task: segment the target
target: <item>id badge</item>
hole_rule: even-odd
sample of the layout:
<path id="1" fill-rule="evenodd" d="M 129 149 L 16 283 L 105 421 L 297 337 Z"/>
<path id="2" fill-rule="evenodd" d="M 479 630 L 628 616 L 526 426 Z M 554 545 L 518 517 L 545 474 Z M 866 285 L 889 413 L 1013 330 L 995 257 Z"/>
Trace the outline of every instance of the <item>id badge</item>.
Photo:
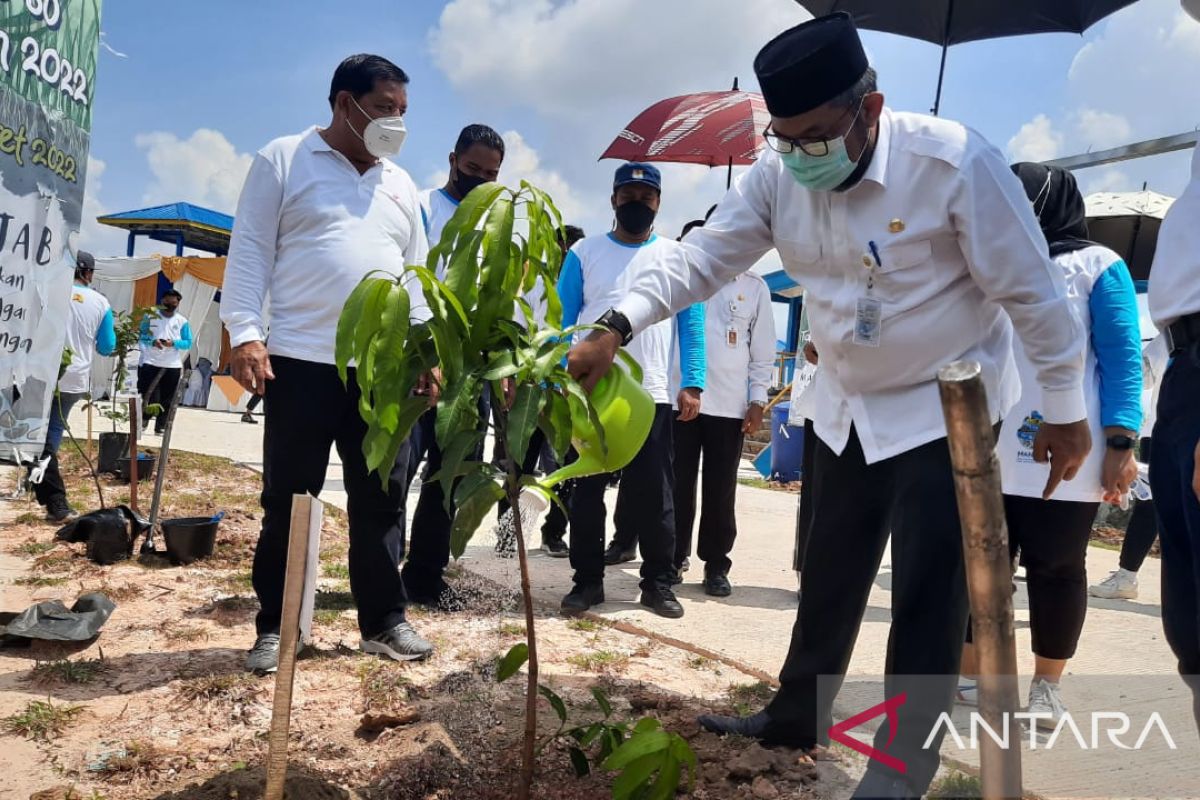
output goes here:
<path id="1" fill-rule="evenodd" d="M 730 348 L 737 348 L 739 340 L 738 331 L 734 326 L 728 326 L 726 332 L 726 345 Z"/>
<path id="2" fill-rule="evenodd" d="M 856 310 L 856 317 L 853 340 L 854 344 L 872 347 L 879 347 L 881 338 L 881 327 L 882 305 L 878 299 L 868 296 L 858 298 Z"/>

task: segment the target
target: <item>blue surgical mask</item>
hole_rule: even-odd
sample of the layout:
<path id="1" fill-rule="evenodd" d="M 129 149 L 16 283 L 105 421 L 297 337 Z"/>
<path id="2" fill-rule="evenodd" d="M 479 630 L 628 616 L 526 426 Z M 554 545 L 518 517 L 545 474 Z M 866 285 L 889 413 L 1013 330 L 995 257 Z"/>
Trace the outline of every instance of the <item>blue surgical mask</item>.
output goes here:
<path id="1" fill-rule="evenodd" d="M 806 188 L 813 191 L 831 191 L 842 185 L 853 173 L 857 166 L 856 162 L 851 160 L 846 149 L 844 137 L 828 140 L 829 152 L 823 156 L 812 156 L 803 152 L 800 148 L 795 148 L 792 152 L 779 154 L 781 159 L 796 181 Z"/>

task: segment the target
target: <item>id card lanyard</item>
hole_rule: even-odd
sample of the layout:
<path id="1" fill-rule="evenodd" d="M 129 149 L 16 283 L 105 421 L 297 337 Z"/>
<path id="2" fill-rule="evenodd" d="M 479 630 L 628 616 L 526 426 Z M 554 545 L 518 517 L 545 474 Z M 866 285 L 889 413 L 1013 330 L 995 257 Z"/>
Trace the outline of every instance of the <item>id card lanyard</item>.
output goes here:
<path id="1" fill-rule="evenodd" d="M 873 347 L 880 347 L 881 333 L 882 304 L 874 295 L 874 283 L 877 269 L 883 266 L 877 245 L 873 240 L 868 243 L 870 255 L 864 255 L 863 262 L 868 271 L 865 296 L 858 298 L 856 305 L 856 315 L 853 342 L 858 345 Z"/>

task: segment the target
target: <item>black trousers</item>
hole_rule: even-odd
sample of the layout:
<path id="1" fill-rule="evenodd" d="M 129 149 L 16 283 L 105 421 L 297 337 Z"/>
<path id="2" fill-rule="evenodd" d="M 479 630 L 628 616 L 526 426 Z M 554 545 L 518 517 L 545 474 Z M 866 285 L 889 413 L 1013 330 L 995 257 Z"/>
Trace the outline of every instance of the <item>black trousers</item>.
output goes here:
<path id="1" fill-rule="evenodd" d="M 164 430 L 168 413 L 174 401 L 176 391 L 182 370 L 181 368 L 164 368 L 151 365 L 139 365 L 138 372 L 137 388 L 144 405 L 153 404 L 159 404 L 162 408 L 161 413 L 155 417 L 155 431 L 161 434 Z M 161 370 L 162 375 L 153 391 L 148 391 Z"/>
<path id="2" fill-rule="evenodd" d="M 640 584 L 643 590 L 669 585 L 674 569 L 675 538 L 672 415 L 670 404 L 656 404 L 654 421 L 646 442 L 638 454 L 622 472 L 618 493 L 616 515 L 618 527 L 624 511 L 626 523 L 633 531 L 640 541 L 642 559 Z M 570 560 L 576 584 L 602 583 L 605 569 L 603 556 L 605 527 L 607 516 L 604 495 L 610 475 L 602 474 L 578 479 L 571 501 L 570 518 Z"/>
<path id="3" fill-rule="evenodd" d="M 1087 611 L 1087 580 L 1085 563 L 1089 539 L 1099 506 L 1098 502 L 1061 501 L 1005 495 L 1004 504 L 1009 540 L 1010 559 L 1020 553 L 1020 563 L 1026 567 L 1026 580 L 1029 598 L 1033 654 L 1044 658 L 1064 660 L 1074 657 Z M 968 625 L 967 641 L 972 641 L 972 631 Z"/>
<path id="4" fill-rule="evenodd" d="M 1162 616 L 1166 638 L 1178 660 L 1178 669 L 1193 692 L 1193 712 L 1200 727 L 1200 501 L 1192 486 L 1195 449 L 1200 436 L 1200 341 L 1175 355 L 1160 387 L 1157 420 L 1153 431 L 1154 449 L 1151 464 L 1151 483 L 1160 525 L 1159 530 L 1162 553 Z"/>
<path id="5" fill-rule="evenodd" d="M 60 391 L 52 398 L 47 435 L 42 457 L 50 456 L 41 481 L 33 486 L 34 495 L 39 504 L 46 507 L 55 502 L 67 502 L 66 486 L 60 471 L 57 455 L 67 425 L 66 420 L 73 406 L 86 396 L 84 393 L 68 393 Z"/>
<path id="6" fill-rule="evenodd" d="M 812 421 L 806 419 L 804 423 L 801 487 L 797 507 L 796 538 L 793 559 L 793 569 L 797 572 L 802 572 L 812 518 L 812 493 L 814 464 L 817 439 Z"/>
<path id="7" fill-rule="evenodd" d="M 694 523 L 696 514 L 696 489 L 703 455 L 704 468 L 701 482 L 701 507 L 696 555 L 705 563 L 705 574 L 727 574 L 732 565 L 729 555 L 733 548 L 737 533 L 735 507 L 736 503 L 737 475 L 743 444 L 742 419 L 701 414 L 695 419 L 686 423 L 674 419 L 675 477 L 674 501 L 676 526 L 675 549 L 675 566 L 680 566 L 691 554 Z"/>
<path id="8" fill-rule="evenodd" d="M 968 610 L 960 527 L 947 442 L 944 438 L 868 466 L 855 431 L 840 456 L 818 440 L 812 476 L 813 516 L 802 576 L 803 590 L 789 652 L 780 674 L 781 688 L 767 709 L 772 721 L 767 736 L 802 748 L 827 742 L 833 701 L 845 674 L 890 530 L 891 534 L 893 608 L 886 661 L 885 696 L 890 699 L 906 693 L 906 702 L 899 707 L 895 740 L 889 744 L 889 725 L 881 725 L 874 746 L 906 762 L 910 787 L 923 793 L 939 765 L 940 734 L 926 751 L 923 747 L 941 712 L 950 710 L 955 689 Z M 872 760 L 869 770 L 889 772 L 890 768 Z"/>
<path id="9" fill-rule="evenodd" d="M 335 444 L 342 461 L 344 485 L 348 495 L 350 587 L 358 610 L 359 626 L 364 638 L 377 635 L 404 621 L 407 600 L 399 569 L 404 554 L 405 470 L 392 472 L 386 492 L 377 473 L 368 473 L 361 447 L 367 428 L 358 411 L 359 392 L 353 373 L 344 387 L 335 366 L 276 356 L 271 358 L 275 379 L 267 383 L 264 435 L 263 524 L 253 563 L 253 584 L 261 605 L 256 621 L 257 633 L 279 632 L 292 499 L 293 494 L 319 495 L 325 481 L 331 446 Z M 397 465 L 408 464 L 407 442 L 397 458 Z"/>
<path id="10" fill-rule="evenodd" d="M 1149 553 L 1158 534 L 1158 523 L 1153 500 L 1137 500 L 1127 526 L 1120 553 L 1119 566 L 1131 572 L 1138 572 Z M 1152 437 L 1141 438 L 1139 457 L 1142 462 L 1150 463 L 1152 456 Z"/>

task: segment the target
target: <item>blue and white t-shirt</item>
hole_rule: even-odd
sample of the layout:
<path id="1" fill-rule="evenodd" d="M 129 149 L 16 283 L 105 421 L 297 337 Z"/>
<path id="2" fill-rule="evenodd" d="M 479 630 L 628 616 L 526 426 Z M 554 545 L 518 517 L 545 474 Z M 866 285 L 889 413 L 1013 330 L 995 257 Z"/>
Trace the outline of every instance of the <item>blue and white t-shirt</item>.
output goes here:
<path id="1" fill-rule="evenodd" d="M 183 366 L 184 352 L 191 349 L 193 338 L 189 322 L 181 313 L 177 312 L 169 317 L 159 315 L 143 321 L 141 328 L 141 364 L 167 368 L 179 368 Z M 156 340 L 167 340 L 173 344 L 168 347 L 154 347 Z"/>
<path id="2" fill-rule="evenodd" d="M 564 328 L 579 323 L 592 323 L 627 294 L 637 276 L 663 259 L 683 259 L 683 254 L 678 242 L 653 235 L 648 241 L 637 245 L 623 243 L 610 234 L 583 238 L 573 246 L 564 260 L 558 283 L 558 291 L 562 303 Z M 669 389 L 671 358 L 676 328 L 667 318 L 637 334 L 625 349 L 644 370 L 643 385 L 658 404 L 671 404 Z M 697 303 L 679 312 L 675 318 L 678 329 L 682 386 L 704 389 L 705 383 L 704 303 Z"/>
<path id="3" fill-rule="evenodd" d="M 444 228 L 459 206 L 459 201 L 455 199 L 443 188 L 422 192 L 420 198 L 421 214 L 430 248 L 435 247 L 439 242 Z M 439 263 L 436 272 L 438 278 L 444 281 L 446 267 L 444 263 Z"/>
<path id="4" fill-rule="evenodd" d="M 112 311 L 108 300 L 100 293 L 90 288 L 76 284 L 71 288 L 70 322 L 67 328 L 65 347 L 71 351 L 71 363 L 64 372 L 58 383 L 59 391 L 66 393 L 81 394 L 90 391 L 90 373 L 94 355 L 108 356 L 113 353 L 116 343 Z"/>

